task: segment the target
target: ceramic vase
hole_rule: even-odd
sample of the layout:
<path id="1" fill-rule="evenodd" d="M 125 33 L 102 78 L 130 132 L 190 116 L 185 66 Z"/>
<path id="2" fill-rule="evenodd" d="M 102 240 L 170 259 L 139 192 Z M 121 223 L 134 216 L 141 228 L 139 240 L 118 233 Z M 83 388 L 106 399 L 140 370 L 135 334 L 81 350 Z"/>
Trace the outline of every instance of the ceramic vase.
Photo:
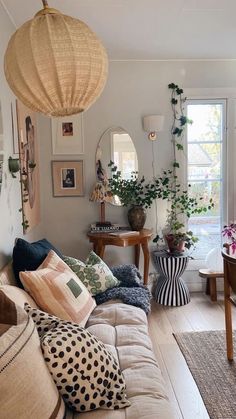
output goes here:
<path id="1" fill-rule="evenodd" d="M 146 219 L 146 211 L 143 207 L 135 205 L 128 210 L 128 221 L 132 230 L 134 230 L 139 231 L 143 229 Z"/>

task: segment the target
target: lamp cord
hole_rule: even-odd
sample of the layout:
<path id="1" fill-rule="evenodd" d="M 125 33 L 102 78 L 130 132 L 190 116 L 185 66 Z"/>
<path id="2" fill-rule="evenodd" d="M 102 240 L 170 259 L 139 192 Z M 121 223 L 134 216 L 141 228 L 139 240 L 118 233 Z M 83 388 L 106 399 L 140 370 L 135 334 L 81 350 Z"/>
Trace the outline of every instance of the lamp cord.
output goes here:
<path id="1" fill-rule="evenodd" d="M 154 179 L 156 175 L 155 170 L 155 159 L 154 146 L 154 142 L 156 141 L 151 141 L 152 145 L 152 167 L 153 177 Z M 158 224 L 157 207 L 157 199 L 155 199 L 155 228 L 157 234 L 158 231 Z"/>

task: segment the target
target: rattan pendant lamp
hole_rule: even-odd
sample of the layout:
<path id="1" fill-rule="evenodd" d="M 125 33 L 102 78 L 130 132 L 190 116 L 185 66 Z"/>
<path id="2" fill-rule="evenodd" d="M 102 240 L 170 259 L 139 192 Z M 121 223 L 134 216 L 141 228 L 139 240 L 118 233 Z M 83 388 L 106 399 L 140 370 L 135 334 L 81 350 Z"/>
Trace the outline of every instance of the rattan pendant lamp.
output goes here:
<path id="1" fill-rule="evenodd" d="M 49 7 L 47 0 L 42 0 L 44 8 L 37 13 L 34 18 L 26 22 L 14 33 L 9 42 L 5 55 L 4 65 L 6 78 L 10 87 L 18 98 L 31 109 L 49 116 L 65 116 L 79 113 L 89 108 L 97 99 L 105 86 L 108 68 L 108 61 L 105 49 L 100 41 L 87 25 L 80 20 L 64 15 L 57 10 Z"/>

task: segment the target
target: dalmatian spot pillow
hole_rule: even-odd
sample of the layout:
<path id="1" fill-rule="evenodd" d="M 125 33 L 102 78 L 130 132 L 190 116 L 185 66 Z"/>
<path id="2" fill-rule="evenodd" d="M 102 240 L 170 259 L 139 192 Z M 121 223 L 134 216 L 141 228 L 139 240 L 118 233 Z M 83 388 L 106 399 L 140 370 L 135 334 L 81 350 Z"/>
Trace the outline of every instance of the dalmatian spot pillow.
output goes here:
<path id="1" fill-rule="evenodd" d="M 126 388 L 123 375 L 120 370 L 117 362 L 107 349 L 103 343 L 101 342 L 87 330 L 77 324 L 66 321 L 61 321 L 57 318 L 41 311 L 30 307 L 26 304 L 25 309 L 32 317 L 37 327 L 41 329 L 41 346 L 45 360 L 56 385 L 64 400 L 70 407 L 78 412 L 84 412 L 100 408 L 107 409 L 117 409 L 130 406 L 130 402 L 126 399 Z M 45 332 L 45 325 L 48 319 L 48 331 Z M 43 323 L 44 333 L 41 325 L 41 321 Z"/>

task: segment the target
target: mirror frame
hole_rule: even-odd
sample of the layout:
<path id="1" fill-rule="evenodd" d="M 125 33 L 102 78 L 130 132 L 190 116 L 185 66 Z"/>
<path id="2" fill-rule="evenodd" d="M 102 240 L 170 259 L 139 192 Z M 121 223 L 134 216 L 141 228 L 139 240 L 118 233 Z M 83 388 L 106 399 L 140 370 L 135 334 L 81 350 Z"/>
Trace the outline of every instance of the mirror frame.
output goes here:
<path id="1" fill-rule="evenodd" d="M 119 130 L 129 135 L 130 138 L 134 146 L 135 152 L 136 152 L 137 164 L 138 162 L 138 157 L 135 145 L 134 144 L 133 140 L 129 132 L 124 128 L 120 126 L 112 126 L 108 128 L 107 128 L 102 134 L 99 139 L 96 149 L 95 154 L 95 172 L 96 180 L 99 181 L 98 177 L 97 176 L 97 163 L 99 159 L 97 159 L 97 156 L 99 148 L 99 144 L 100 144 L 103 137 L 108 133 L 113 130 L 115 131 L 119 131 Z M 105 168 L 106 170 L 108 169 L 106 168 Z M 137 170 L 138 172 L 138 169 Z"/>

